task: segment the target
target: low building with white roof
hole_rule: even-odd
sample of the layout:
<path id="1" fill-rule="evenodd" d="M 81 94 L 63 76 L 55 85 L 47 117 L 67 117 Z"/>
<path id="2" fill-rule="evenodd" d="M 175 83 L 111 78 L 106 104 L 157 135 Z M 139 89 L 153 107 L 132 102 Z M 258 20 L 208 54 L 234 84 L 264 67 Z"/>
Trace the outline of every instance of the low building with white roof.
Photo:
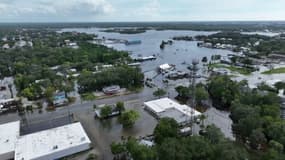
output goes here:
<path id="1" fill-rule="evenodd" d="M 91 142 L 80 123 L 76 123 L 68 125 L 52 129 L 31 134 L 20 137 L 16 144 L 15 155 L 15 160 L 49 160 L 58 159 L 70 155 L 83 151 L 90 149 Z"/>
<path id="2" fill-rule="evenodd" d="M 146 109 L 155 115 L 158 119 L 166 117 L 172 118 L 177 121 L 180 125 L 184 125 L 189 123 L 190 121 L 195 119 L 199 117 L 202 114 L 189 106 L 185 105 L 182 105 L 175 101 L 168 98 L 163 98 L 161 99 L 155 100 L 147 102 L 144 103 L 145 109 Z"/>
<path id="3" fill-rule="evenodd" d="M 168 63 L 164 64 L 163 64 L 159 66 L 159 68 L 160 72 L 165 73 L 163 72 L 168 72 L 175 69 L 175 66 L 174 65 L 166 64 Z"/>
<path id="4" fill-rule="evenodd" d="M 55 128 L 34 133 L 22 136 L 20 136 L 20 121 L 0 125 L 0 159 L 3 160 L 13 159 L 18 160 L 52 160 L 57 159 L 78 153 L 87 150 L 91 148 L 91 142 L 89 138 L 83 128 L 80 122 L 67 125 Z"/>
<path id="5" fill-rule="evenodd" d="M 18 121 L 14 122 L 13 122 L 0 125 L 0 159 L 3 160 L 13 159 L 14 158 L 15 150 L 15 146 L 16 142 L 20 135 L 20 122 Z"/>

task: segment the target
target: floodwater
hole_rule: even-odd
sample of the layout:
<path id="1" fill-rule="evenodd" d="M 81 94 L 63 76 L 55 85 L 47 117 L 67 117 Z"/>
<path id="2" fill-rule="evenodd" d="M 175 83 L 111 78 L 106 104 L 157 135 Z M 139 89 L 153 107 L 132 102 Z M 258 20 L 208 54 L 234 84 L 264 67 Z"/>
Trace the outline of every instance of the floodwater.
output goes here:
<path id="1" fill-rule="evenodd" d="M 206 56 L 209 60 L 212 55 L 218 54 L 221 55 L 233 54 L 233 52 L 226 50 L 203 48 L 197 47 L 197 41 L 174 41 L 173 45 L 166 45 L 164 50 L 160 50 L 160 45 L 163 40 L 166 41 L 176 36 L 186 36 L 207 35 L 217 33 L 215 32 L 181 31 L 174 31 L 170 30 L 164 31 L 160 31 L 150 30 L 144 33 L 138 34 L 125 34 L 100 32 L 100 29 L 96 28 L 73 28 L 69 29 L 64 29 L 59 32 L 68 32 L 72 31 L 81 32 L 92 34 L 96 34 L 100 38 L 127 40 L 140 40 L 143 42 L 138 45 L 127 45 L 120 43 L 112 43 L 104 44 L 117 50 L 128 51 L 131 55 L 131 57 L 156 55 L 158 59 L 151 61 L 144 62 L 140 65 L 146 77 L 151 78 L 156 86 L 160 88 L 164 88 L 167 92 L 167 96 L 173 99 L 177 96 L 175 89 L 175 87 L 180 85 L 189 86 L 189 79 L 183 79 L 169 82 L 168 86 L 161 81 L 164 79 L 163 75 L 157 75 L 156 71 L 159 65 L 167 63 L 176 65 L 177 70 L 189 72 L 187 68 L 191 63 L 193 59 L 199 59 L 199 61 Z M 151 100 L 154 98 L 152 94 L 155 88 L 149 88 L 145 87 L 140 93 L 136 94 L 117 97 L 113 97 L 118 101 L 129 101 L 138 100 L 138 102 L 129 103 L 125 104 L 127 108 L 137 110 L 141 116 L 133 128 L 129 130 L 122 129 L 121 125 L 118 124 L 116 118 L 102 122 L 93 118 L 93 114 L 89 115 L 85 113 L 81 115 L 77 115 L 79 120 L 80 120 L 92 139 L 104 158 L 110 158 L 110 148 L 109 146 L 112 141 L 119 141 L 123 135 L 125 137 L 132 136 L 137 137 L 151 134 L 157 122 L 152 116 L 143 110 L 143 102 Z M 221 114 L 220 111 L 215 111 L 211 110 L 206 113 L 209 117 L 209 121 L 215 121 L 214 124 L 221 123 L 222 127 L 222 130 L 226 136 L 232 138 L 231 127 L 231 122 L 227 115 L 221 118 Z M 200 62 L 200 72 L 202 72 L 202 65 Z"/>
<path id="2" fill-rule="evenodd" d="M 216 49 L 204 48 L 197 47 L 198 41 L 174 41 L 173 45 L 166 45 L 163 50 L 160 49 L 160 45 L 163 40 L 166 41 L 176 36 L 187 36 L 208 35 L 213 34 L 218 32 L 192 31 L 183 31 L 167 30 L 163 31 L 149 30 L 144 33 L 136 34 L 128 34 L 112 33 L 100 32 L 104 29 L 94 28 L 67 28 L 62 30 L 58 32 L 72 32 L 74 31 L 82 33 L 94 34 L 98 35 L 98 38 L 114 39 L 125 40 L 141 40 L 143 43 L 136 45 L 127 45 L 120 43 L 109 43 L 104 45 L 122 51 L 128 51 L 131 57 L 146 56 L 156 55 L 158 59 L 151 61 L 142 62 L 141 67 L 142 71 L 145 73 L 145 77 L 152 79 L 154 84 L 159 88 L 165 88 L 171 92 L 173 91 L 173 88 L 166 86 L 161 82 L 165 77 L 161 75 L 157 75 L 156 71 L 159 66 L 166 63 L 175 65 L 177 70 L 188 72 L 190 71 L 187 68 L 191 63 L 193 59 L 197 59 L 201 62 L 202 58 L 206 56 L 210 60 L 211 56 L 217 54 L 222 55 L 233 54 L 232 51 Z M 182 79 L 184 80 L 173 81 L 169 80 L 169 85 L 174 87 L 178 85 L 188 85 L 188 79 Z M 201 69 L 199 74 L 202 74 L 202 65 L 200 62 L 200 67 Z M 168 94 L 174 94 L 173 92 Z"/>
<path id="3" fill-rule="evenodd" d="M 181 63 L 191 64 L 193 59 L 197 59 L 201 60 L 205 56 L 210 57 L 215 54 L 226 55 L 232 53 L 231 51 L 214 49 L 205 48 L 201 48 L 197 47 L 197 41 L 188 42 L 186 41 L 174 41 L 173 45 L 166 45 L 164 50 L 160 50 L 160 45 L 163 40 L 166 41 L 176 36 L 186 36 L 209 35 L 217 32 L 185 31 L 178 31 L 168 30 L 164 31 L 148 30 L 147 32 L 139 34 L 126 34 L 112 33 L 100 32 L 104 29 L 92 28 L 73 28 L 69 29 L 64 29 L 60 31 L 62 32 L 73 31 L 99 35 L 98 38 L 104 37 L 108 39 L 134 40 L 141 40 L 143 43 L 136 45 L 126 45 L 121 43 L 111 44 L 111 43 L 106 46 L 112 47 L 117 50 L 126 51 L 130 52 L 132 57 L 136 57 L 140 55 L 145 56 L 157 55 L 157 60 L 153 61 L 144 62 L 141 67 L 144 72 L 147 71 L 154 70 L 160 65 L 166 63 L 175 64 L 177 69 L 187 71 L 187 65 Z"/>
<path id="4" fill-rule="evenodd" d="M 270 69 L 270 67 L 266 66 L 259 65 L 259 71 L 256 71 L 254 72 L 250 75 L 244 75 L 236 74 L 238 75 L 232 78 L 237 81 L 247 80 L 250 87 L 255 88 L 261 83 L 264 82 L 271 86 L 275 85 L 271 83 L 275 83 L 279 81 L 285 81 L 285 74 L 261 74 L 265 71 L 271 70 Z M 284 68 L 285 66 L 285 65 L 283 62 L 278 64 L 272 64 L 270 65 L 274 68 Z"/>

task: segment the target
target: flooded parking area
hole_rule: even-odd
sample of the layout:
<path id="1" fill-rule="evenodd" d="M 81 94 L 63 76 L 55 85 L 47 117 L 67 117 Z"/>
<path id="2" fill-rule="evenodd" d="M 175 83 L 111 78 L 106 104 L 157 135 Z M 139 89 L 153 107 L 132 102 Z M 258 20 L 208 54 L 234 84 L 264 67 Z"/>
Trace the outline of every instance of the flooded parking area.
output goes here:
<path id="1" fill-rule="evenodd" d="M 93 108 L 85 111 L 79 112 L 75 114 L 75 119 L 81 122 L 86 131 L 88 135 L 91 139 L 95 148 L 99 151 L 100 155 L 99 154 L 100 159 L 112 159 L 112 156 L 110 148 L 110 144 L 113 142 L 118 142 L 124 137 L 126 138 L 131 136 L 134 137 L 139 137 L 148 135 L 152 134 L 155 127 L 157 123 L 157 120 L 149 114 L 143 109 L 143 102 L 139 100 L 135 100 L 133 101 L 129 101 L 125 103 L 126 110 L 132 109 L 138 111 L 140 115 L 140 117 L 136 122 L 133 128 L 127 129 L 122 128 L 122 125 L 118 123 L 117 117 L 112 118 L 105 120 L 100 120 L 94 117 L 94 113 Z"/>

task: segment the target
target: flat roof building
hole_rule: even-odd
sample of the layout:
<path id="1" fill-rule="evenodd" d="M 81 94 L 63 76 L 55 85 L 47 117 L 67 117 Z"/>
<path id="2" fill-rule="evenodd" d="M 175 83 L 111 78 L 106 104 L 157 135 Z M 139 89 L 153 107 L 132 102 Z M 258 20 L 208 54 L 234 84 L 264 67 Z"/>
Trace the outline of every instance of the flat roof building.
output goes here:
<path id="1" fill-rule="evenodd" d="M 22 136 L 19 135 L 20 131 L 20 121 L 0 125 L 0 159 L 3 160 L 11 159 L 20 160 L 52 160 L 57 159 L 71 155 L 80 152 L 87 150 L 91 147 L 91 142 L 89 138 L 83 128 L 80 122 L 75 123 L 55 128 L 34 133 Z"/>
<path id="2" fill-rule="evenodd" d="M 161 118 L 167 117 L 175 119 L 180 125 L 186 124 L 190 122 L 191 120 L 196 118 L 202 114 L 189 106 L 185 105 L 182 105 L 175 101 L 168 98 L 163 98 L 161 99 L 155 100 L 147 102 L 144 103 L 145 109 L 146 109 L 153 113 L 156 117 L 160 119 Z"/>
<path id="3" fill-rule="evenodd" d="M 13 159 L 14 157 L 15 146 L 16 142 L 20 135 L 20 122 L 18 121 L 14 122 L 13 122 L 0 125 L 0 159 L 2 160 Z"/>

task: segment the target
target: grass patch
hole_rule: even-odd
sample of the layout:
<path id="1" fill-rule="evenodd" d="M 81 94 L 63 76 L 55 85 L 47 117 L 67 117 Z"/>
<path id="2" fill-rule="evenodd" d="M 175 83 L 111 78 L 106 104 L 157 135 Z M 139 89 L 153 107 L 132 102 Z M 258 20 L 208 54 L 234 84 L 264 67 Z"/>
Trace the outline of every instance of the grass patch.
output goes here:
<path id="1" fill-rule="evenodd" d="M 91 101 L 96 99 L 96 97 L 93 93 L 89 92 L 90 93 L 85 93 L 81 94 L 81 99 L 85 101 Z"/>
<path id="2" fill-rule="evenodd" d="M 285 73 L 285 67 L 281 67 L 283 68 L 278 68 L 263 72 L 261 73 L 264 74 L 280 74 Z"/>
<path id="3" fill-rule="evenodd" d="M 238 72 L 240 74 L 246 75 L 250 75 L 252 72 L 252 70 L 250 69 L 238 67 L 225 65 L 221 64 L 211 64 L 210 66 L 213 68 L 224 68 L 229 70 L 233 72 Z"/>

